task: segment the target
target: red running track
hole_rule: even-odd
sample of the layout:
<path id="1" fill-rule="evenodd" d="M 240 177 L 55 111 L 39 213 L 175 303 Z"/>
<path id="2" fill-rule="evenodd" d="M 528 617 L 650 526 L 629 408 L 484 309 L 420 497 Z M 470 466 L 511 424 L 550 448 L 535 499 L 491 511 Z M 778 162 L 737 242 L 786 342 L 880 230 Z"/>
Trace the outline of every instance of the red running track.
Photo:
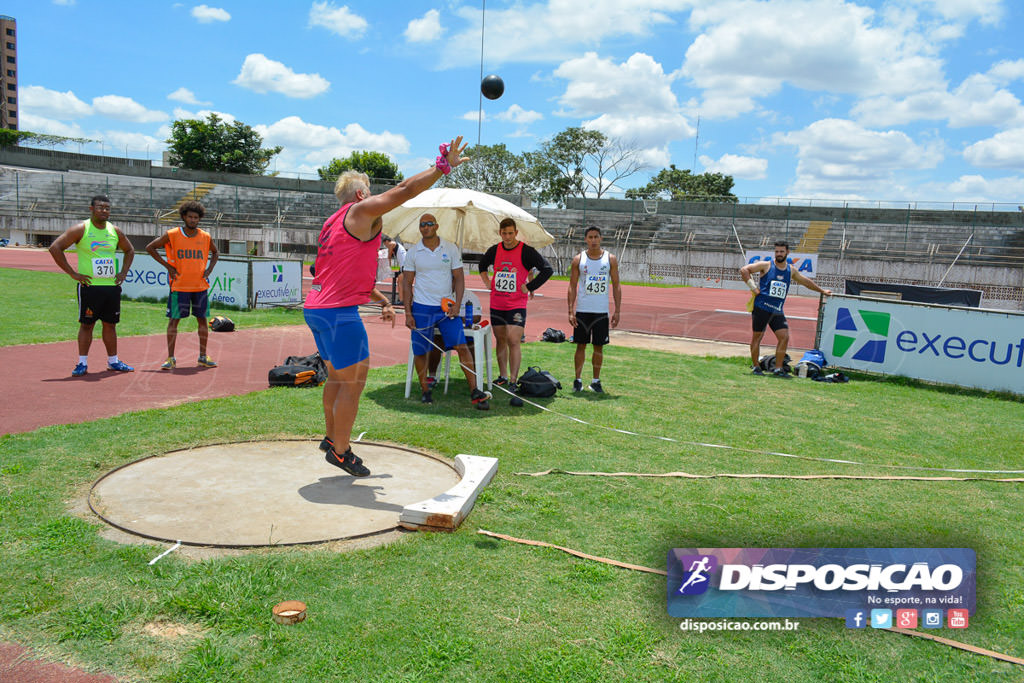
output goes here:
<path id="1" fill-rule="evenodd" d="M 267 371 L 290 355 L 305 355 L 316 350 L 311 335 L 305 325 L 237 330 L 232 333 L 211 333 L 208 352 L 221 365 L 211 370 L 192 366 L 198 350 L 194 331 L 179 335 L 177 355 L 180 367 L 172 373 L 158 370 L 167 353 L 164 334 L 119 338 L 118 355 L 137 370 L 133 373 L 107 372 L 102 341 L 95 339 L 90 351 L 90 374 L 77 379 L 69 376 L 77 360 L 76 341 L 0 347 L 0 365 L 18 368 L 23 390 L 16 401 L 5 401 L 0 409 L 0 429 L 4 433 L 18 433 L 49 425 L 74 423 L 119 415 L 129 411 L 163 407 L 214 397 L 243 394 L 267 388 Z M 746 313 L 725 313 L 718 310 L 742 311 L 749 295 L 743 291 L 678 287 L 672 288 L 624 286 L 620 330 L 748 344 L 750 338 L 749 317 Z M 528 305 L 527 339 L 534 342 L 548 326 L 568 332 L 566 281 L 550 281 Z M 376 316 L 365 319 L 371 343 L 371 365 L 377 367 L 406 363 L 410 335 L 400 316 L 394 329 Z M 796 318 L 814 318 L 817 308 L 817 298 L 791 297 L 787 302 L 793 348 L 810 348 L 813 344 L 815 322 Z M 47 251 L 39 249 L 0 248 L 0 267 L 59 272 Z M 69 309 L 67 322 L 69 335 L 76 329 L 75 312 Z M 474 274 L 467 281 L 473 289 L 483 286 Z M 481 300 L 486 307 L 488 295 L 481 292 Z M 102 382 L 102 394 L 95 391 Z"/>

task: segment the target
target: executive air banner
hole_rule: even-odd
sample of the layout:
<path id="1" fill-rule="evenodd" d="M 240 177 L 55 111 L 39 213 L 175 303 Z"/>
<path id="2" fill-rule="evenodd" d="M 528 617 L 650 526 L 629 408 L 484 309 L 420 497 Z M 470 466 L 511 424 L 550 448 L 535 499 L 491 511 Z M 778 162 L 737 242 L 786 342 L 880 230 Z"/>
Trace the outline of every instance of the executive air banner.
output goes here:
<path id="1" fill-rule="evenodd" d="M 824 353 L 829 364 L 844 368 L 903 376 L 956 385 L 1024 394 L 1024 313 L 905 302 L 890 302 L 845 295 L 825 297 L 818 347 Z"/>
<path id="2" fill-rule="evenodd" d="M 250 307 L 254 302 L 257 307 L 264 305 L 301 302 L 302 262 L 298 260 L 253 260 L 247 257 L 237 257 L 221 255 L 210 276 L 209 301 L 242 309 Z M 165 301 L 169 291 L 168 271 L 147 254 L 136 252 L 132 265 L 122 287 L 123 294 L 132 299 L 146 298 Z"/>

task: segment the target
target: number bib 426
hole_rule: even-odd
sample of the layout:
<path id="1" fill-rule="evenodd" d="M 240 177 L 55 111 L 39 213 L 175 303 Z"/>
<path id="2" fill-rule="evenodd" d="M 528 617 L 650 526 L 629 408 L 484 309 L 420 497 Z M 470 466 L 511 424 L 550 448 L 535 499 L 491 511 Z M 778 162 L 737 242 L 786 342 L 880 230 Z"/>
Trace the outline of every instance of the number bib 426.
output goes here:
<path id="1" fill-rule="evenodd" d="M 112 278 L 116 277 L 115 260 L 112 258 L 92 258 L 92 265 L 93 277 L 100 278 Z"/>
<path id="2" fill-rule="evenodd" d="M 516 280 L 516 271 L 496 271 L 494 278 L 494 286 L 495 292 L 502 293 L 516 293 L 518 290 Z"/>

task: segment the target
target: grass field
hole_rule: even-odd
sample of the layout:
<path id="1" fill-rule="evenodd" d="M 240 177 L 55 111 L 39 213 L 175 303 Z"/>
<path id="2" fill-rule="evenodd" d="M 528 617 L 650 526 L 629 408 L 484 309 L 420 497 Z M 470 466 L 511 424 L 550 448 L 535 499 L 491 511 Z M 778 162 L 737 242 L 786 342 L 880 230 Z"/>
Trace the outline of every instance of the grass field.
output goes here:
<path id="1" fill-rule="evenodd" d="M 320 390 L 273 390 L 3 437 L 0 514 L 0 637 L 130 679 L 165 681 L 456 681 L 741 681 L 1023 680 L 1024 669 L 922 640 L 880 631 L 846 629 L 841 619 L 802 619 L 798 633 L 684 633 L 665 611 L 665 579 L 480 536 L 476 528 L 568 546 L 589 553 L 663 570 L 671 547 L 971 547 L 978 557 L 978 607 L 967 630 L 940 635 L 1024 657 L 1024 554 L 1019 539 L 1024 520 L 1024 484 L 948 482 L 627 479 L 516 475 L 551 468 L 610 471 L 889 474 L 893 471 L 686 446 L 595 429 L 529 408 L 515 410 L 498 400 L 489 413 L 474 412 L 461 400 L 441 398 L 430 408 L 403 399 L 404 366 L 372 370 L 355 429 L 369 440 L 386 440 L 452 455 L 462 452 L 499 457 L 499 472 L 462 528 L 454 534 L 410 533 L 390 546 L 345 553 L 322 547 L 265 550 L 197 562 L 173 553 L 152 567 L 146 564 L 162 547 L 121 545 L 101 538 L 98 520 L 70 512 L 97 476 L 138 457 L 190 446 L 236 440 L 308 437 L 312 458 L 322 429 Z M 663 436 L 877 464 L 1022 470 L 1023 421 L 1020 401 L 873 380 L 837 385 L 750 377 L 742 359 L 717 360 L 608 346 L 603 377 L 609 395 L 561 393 L 544 405 L 590 421 Z M 527 362 L 550 369 L 568 385 L 572 347 L 537 343 L 524 346 Z M 310 618 L 295 627 L 276 626 L 268 609 L 282 599 L 302 599 L 310 605 Z"/>
<path id="2" fill-rule="evenodd" d="M 0 346 L 70 340 L 77 338 L 78 314 L 75 283 L 65 274 L 0 268 L 0 287 L 9 292 L 30 293 L 27 298 L 14 305 L 0 307 Z M 119 337 L 160 333 L 165 332 L 167 327 L 166 304 L 123 300 L 121 306 L 121 321 L 117 327 Z M 241 326 L 252 327 L 303 324 L 302 311 L 281 308 L 246 311 L 231 309 L 218 309 L 214 304 L 210 315 L 226 315 Z M 195 319 L 181 321 L 179 331 L 183 333 L 195 332 L 196 326 Z M 100 339 L 101 325 L 96 324 L 93 337 Z"/>

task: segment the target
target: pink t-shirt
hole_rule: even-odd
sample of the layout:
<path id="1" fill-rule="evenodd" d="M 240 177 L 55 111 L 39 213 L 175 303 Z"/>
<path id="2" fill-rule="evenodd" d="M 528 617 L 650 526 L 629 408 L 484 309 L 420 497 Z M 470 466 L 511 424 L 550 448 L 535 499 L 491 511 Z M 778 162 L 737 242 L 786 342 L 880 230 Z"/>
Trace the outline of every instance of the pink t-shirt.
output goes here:
<path id="1" fill-rule="evenodd" d="M 381 243 L 380 232 L 369 240 L 364 242 L 352 236 L 345 226 L 345 218 L 354 201 L 343 206 L 326 221 L 319 235 L 317 256 L 315 262 L 315 275 L 310 293 L 306 297 L 304 308 L 316 309 L 344 307 L 368 303 L 376 281 L 378 253 Z"/>
<path id="2" fill-rule="evenodd" d="M 494 276 L 492 280 L 490 304 L 492 309 L 507 311 L 526 307 L 529 295 L 523 292 L 521 288 L 528 280 L 530 271 L 523 263 L 522 255 L 524 242 L 520 242 L 513 249 L 509 250 L 504 247 L 503 243 L 499 242 L 496 249 L 494 264 Z"/>

